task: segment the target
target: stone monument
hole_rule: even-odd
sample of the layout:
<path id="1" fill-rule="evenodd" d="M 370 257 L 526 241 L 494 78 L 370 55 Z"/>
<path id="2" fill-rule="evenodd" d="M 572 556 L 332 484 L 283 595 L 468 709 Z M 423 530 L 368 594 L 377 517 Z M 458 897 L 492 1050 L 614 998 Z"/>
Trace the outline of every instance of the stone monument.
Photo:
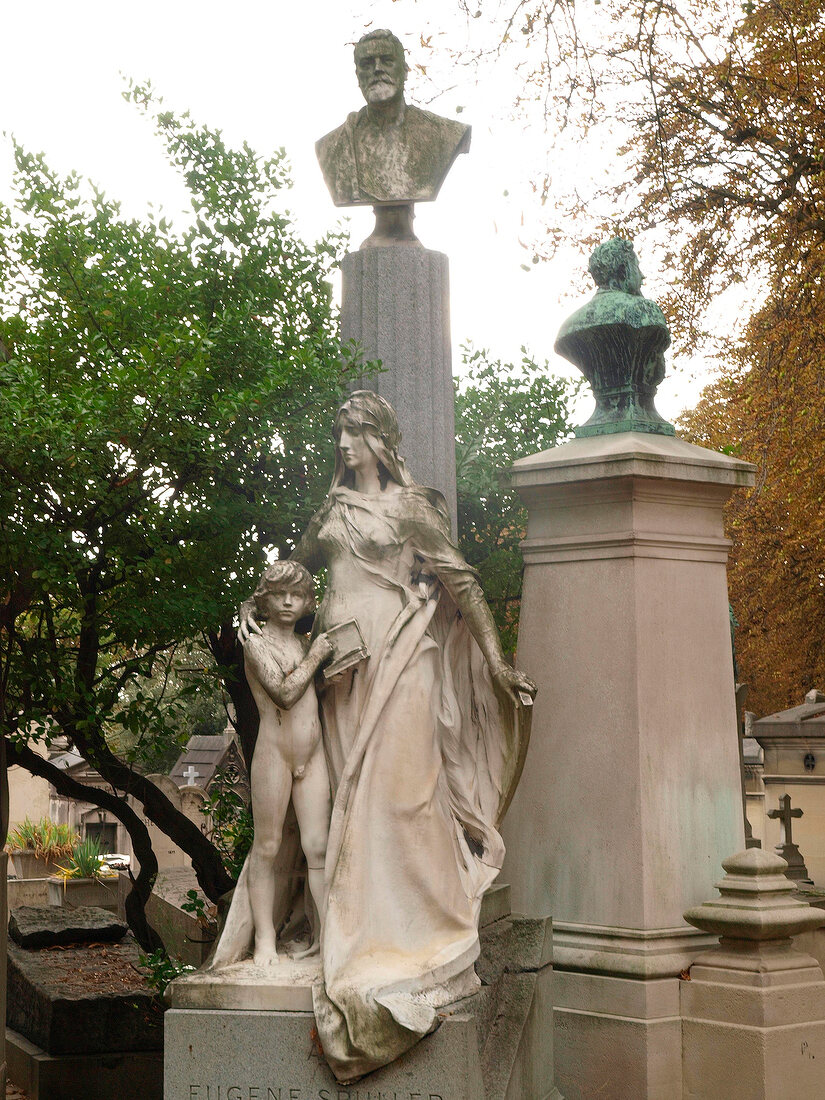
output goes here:
<path id="1" fill-rule="evenodd" d="M 794 806 L 803 807 L 804 816 L 794 819 L 792 842 L 801 850 L 810 878 L 820 886 L 825 886 L 825 693 L 813 687 L 798 704 L 782 711 L 766 715 L 753 721 L 751 734 L 755 741 L 755 750 L 761 758 L 758 766 L 753 769 L 750 797 L 754 831 L 762 838 L 762 846 L 769 850 L 782 843 L 781 820 L 768 816 L 768 811 L 775 809 L 782 798 L 788 794 Z"/>
<path id="2" fill-rule="evenodd" d="M 557 348 L 579 365 L 593 385 L 598 409 L 572 442 L 517 461 L 510 477 L 529 509 L 517 661 L 538 683 L 530 761 L 503 828 L 507 852 L 504 868 L 516 912 L 553 914 L 556 1081 L 568 1100 L 592 1095 L 604 1100 L 680 1100 L 682 1088 L 679 976 L 710 938 L 684 922 L 682 913 L 711 896 L 715 867 L 744 844 L 734 682 L 725 569 L 729 543 L 724 534 L 722 508 L 735 488 L 752 483 L 752 465 L 677 439 L 652 405 L 669 337 L 659 308 L 640 296 L 641 274 L 630 242 L 612 241 L 595 251 L 591 266 L 600 289 L 562 328 Z"/>
<path id="3" fill-rule="evenodd" d="M 355 391 L 339 410 L 334 429 L 336 459 L 332 487 L 289 561 L 274 563 L 272 577 L 241 610 L 241 635 L 263 719 L 251 768 L 256 837 L 211 961 L 202 973 L 173 982 L 166 1022 L 166 1100 L 252 1091 L 305 1099 L 389 1094 L 457 1100 L 553 1098 L 552 1037 L 548 1037 L 551 945 L 548 920 L 511 918 L 506 900 L 491 890 L 504 856 L 499 827 L 525 762 L 534 684 L 505 660 L 493 620 L 474 573 L 451 542 L 444 495 L 415 483 L 398 451 L 401 436 L 394 411 L 372 391 Z M 308 646 L 293 638 L 293 627 L 310 603 L 306 570 L 327 569 L 327 585 Z M 309 867 L 307 892 L 283 820 L 290 795 Z M 295 949 L 307 894 L 320 911 L 320 952 L 313 958 L 314 936 Z M 328 765 L 333 795 L 330 815 L 328 785 L 310 786 L 312 760 Z M 323 878 L 312 877 L 317 837 L 326 844 Z M 327 670 L 311 687 L 312 673 L 329 659 Z"/>
<path id="4" fill-rule="evenodd" d="M 374 30 L 359 40 L 354 51 L 356 76 L 367 105 L 349 116 L 344 124 L 318 141 L 316 148 L 321 168 L 336 206 L 373 205 L 376 217 L 375 229 L 358 250 L 345 256 L 342 266 L 342 339 L 357 341 L 366 360 L 381 359 L 385 372 L 365 383 L 391 401 L 405 430 L 404 449 L 414 478 L 445 493 L 453 526 L 456 521 L 454 404 L 450 341 L 448 263 L 446 255 L 423 248 L 413 232 L 414 203 L 434 200 L 455 158 L 470 148 L 470 126 L 416 108 L 403 99 L 407 68 L 403 43 L 387 30 Z"/>

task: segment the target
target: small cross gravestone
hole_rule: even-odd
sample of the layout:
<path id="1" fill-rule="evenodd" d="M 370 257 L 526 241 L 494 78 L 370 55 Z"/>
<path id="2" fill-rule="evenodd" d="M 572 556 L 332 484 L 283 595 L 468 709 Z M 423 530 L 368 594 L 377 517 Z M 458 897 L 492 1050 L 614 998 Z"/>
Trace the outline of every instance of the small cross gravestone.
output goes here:
<path id="1" fill-rule="evenodd" d="M 195 768 L 191 763 L 183 772 L 183 776 L 187 781 L 187 786 L 195 786 L 195 779 L 201 777 Z"/>
<path id="2" fill-rule="evenodd" d="M 791 808 L 791 796 L 786 794 L 779 799 L 779 808 L 768 811 L 768 818 L 778 820 L 780 825 L 780 844 L 776 846 L 776 852 L 789 864 L 785 875 L 794 881 L 810 881 L 806 865 L 797 845 L 793 843 L 792 832 L 792 820 L 804 816 L 801 808 Z"/>

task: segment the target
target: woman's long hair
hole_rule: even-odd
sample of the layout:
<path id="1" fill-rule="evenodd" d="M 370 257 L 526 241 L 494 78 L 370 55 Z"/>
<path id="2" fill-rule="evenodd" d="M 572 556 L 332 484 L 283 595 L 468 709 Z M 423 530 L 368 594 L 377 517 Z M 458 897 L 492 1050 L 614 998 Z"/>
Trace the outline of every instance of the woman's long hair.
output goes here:
<path id="1" fill-rule="evenodd" d="M 333 429 L 333 436 L 336 442 L 335 465 L 330 491 L 341 485 L 352 488 L 354 484 L 354 472 L 346 467 L 341 456 L 339 441 L 344 426 L 349 422 L 358 427 L 367 445 L 378 461 L 378 471 L 382 489 L 389 479 L 402 486 L 411 486 L 415 483 L 398 451 L 401 438 L 397 417 L 391 405 L 378 394 L 365 389 L 353 392 L 338 410 Z"/>

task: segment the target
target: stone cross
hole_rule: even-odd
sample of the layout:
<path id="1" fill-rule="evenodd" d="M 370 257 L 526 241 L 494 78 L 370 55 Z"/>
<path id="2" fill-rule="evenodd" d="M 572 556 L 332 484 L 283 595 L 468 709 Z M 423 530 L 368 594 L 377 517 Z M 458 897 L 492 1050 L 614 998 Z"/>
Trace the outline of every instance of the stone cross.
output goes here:
<path id="1" fill-rule="evenodd" d="M 195 786 L 195 779 L 200 777 L 200 773 L 197 772 L 194 765 L 190 764 L 183 772 L 183 776 L 187 781 L 187 786 Z"/>
<path id="2" fill-rule="evenodd" d="M 791 809 L 791 797 L 786 794 L 779 799 L 779 809 L 769 811 L 767 816 L 772 819 L 780 819 L 780 845 L 792 845 L 792 819 L 803 817 L 803 811 L 799 808 Z"/>

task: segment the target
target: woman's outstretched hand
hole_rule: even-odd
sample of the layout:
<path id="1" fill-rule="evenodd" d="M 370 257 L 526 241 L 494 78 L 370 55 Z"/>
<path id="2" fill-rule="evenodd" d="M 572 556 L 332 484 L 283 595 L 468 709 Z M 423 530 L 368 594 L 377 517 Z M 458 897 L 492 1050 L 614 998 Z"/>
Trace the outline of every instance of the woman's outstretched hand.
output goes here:
<path id="1" fill-rule="evenodd" d="M 243 646 L 252 635 L 262 635 L 262 629 L 255 617 L 255 605 L 253 600 L 247 600 L 240 606 L 239 613 L 240 624 L 237 634 L 238 639 Z"/>
<path id="2" fill-rule="evenodd" d="M 493 673 L 494 681 L 501 691 L 508 695 L 516 707 L 531 705 L 537 691 L 537 685 L 525 674 L 508 665 L 504 665 Z M 530 702 L 528 704 L 523 696 L 529 697 Z"/>

